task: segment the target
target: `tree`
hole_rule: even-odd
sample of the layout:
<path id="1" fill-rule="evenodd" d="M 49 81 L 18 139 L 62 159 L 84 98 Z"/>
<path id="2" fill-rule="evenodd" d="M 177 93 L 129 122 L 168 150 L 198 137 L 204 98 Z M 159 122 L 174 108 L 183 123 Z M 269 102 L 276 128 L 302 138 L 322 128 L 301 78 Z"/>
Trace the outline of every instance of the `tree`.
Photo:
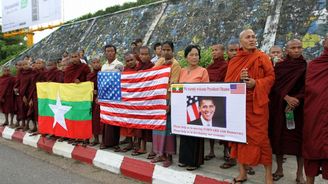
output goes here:
<path id="1" fill-rule="evenodd" d="M 5 39 L 3 33 L 0 33 L 0 65 L 2 65 L 11 59 L 15 58 L 15 56 L 23 51 L 27 48 L 26 43 L 26 41 L 24 41 L 24 36 L 20 35 L 12 37 L 6 38 Z M 1 25 L 0 27 L 1 29 Z"/>

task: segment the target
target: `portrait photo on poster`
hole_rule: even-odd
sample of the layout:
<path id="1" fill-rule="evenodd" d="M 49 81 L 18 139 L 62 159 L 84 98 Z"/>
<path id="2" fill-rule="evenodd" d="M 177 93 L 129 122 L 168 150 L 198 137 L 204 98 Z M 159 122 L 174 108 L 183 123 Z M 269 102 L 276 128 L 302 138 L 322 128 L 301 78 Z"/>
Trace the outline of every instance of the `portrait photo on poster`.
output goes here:
<path id="1" fill-rule="evenodd" d="M 226 97 L 210 96 L 186 96 L 186 107 L 187 124 L 190 125 L 206 126 L 211 127 L 215 127 L 226 128 Z"/>

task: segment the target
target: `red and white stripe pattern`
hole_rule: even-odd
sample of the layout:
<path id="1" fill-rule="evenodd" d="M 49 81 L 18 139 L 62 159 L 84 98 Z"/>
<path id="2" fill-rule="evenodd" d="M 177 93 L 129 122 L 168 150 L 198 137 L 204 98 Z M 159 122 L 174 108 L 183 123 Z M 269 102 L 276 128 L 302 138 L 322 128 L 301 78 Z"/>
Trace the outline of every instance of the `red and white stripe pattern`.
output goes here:
<path id="1" fill-rule="evenodd" d="M 99 100 L 101 121 L 105 123 L 117 126 L 132 128 L 146 129 L 161 130 L 165 130 L 166 123 L 167 97 L 167 93 L 170 71 L 170 67 L 162 66 L 146 70 L 135 72 L 123 72 L 121 75 L 121 101 L 105 100 Z"/>
<path id="2" fill-rule="evenodd" d="M 230 180 L 228 179 L 223 180 L 222 178 L 212 178 L 196 174 L 192 172 L 175 170 L 174 167 L 167 168 L 141 160 L 128 157 L 123 155 L 108 151 L 101 150 L 91 147 L 74 146 L 65 142 L 60 142 L 37 135 L 35 136 L 30 136 L 31 134 L 20 131 L 16 131 L 8 127 L 0 127 L 0 137 L 7 139 L 33 147 L 41 149 L 51 154 L 59 155 L 68 158 L 78 160 L 78 161 L 93 165 L 99 168 L 104 169 L 112 173 L 119 174 L 147 183 L 188 184 L 192 183 L 199 184 L 207 183 L 208 184 L 228 184 Z"/>
<path id="3" fill-rule="evenodd" d="M 200 118 L 199 109 L 199 104 L 198 97 L 194 96 L 187 96 L 187 123 L 191 123 L 190 122 Z"/>

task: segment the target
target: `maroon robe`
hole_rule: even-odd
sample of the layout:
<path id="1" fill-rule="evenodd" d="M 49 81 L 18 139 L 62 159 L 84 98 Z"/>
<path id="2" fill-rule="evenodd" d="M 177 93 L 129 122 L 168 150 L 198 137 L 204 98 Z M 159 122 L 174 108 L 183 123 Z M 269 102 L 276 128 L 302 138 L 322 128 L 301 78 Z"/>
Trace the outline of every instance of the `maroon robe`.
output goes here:
<path id="1" fill-rule="evenodd" d="M 317 160 L 328 159 L 328 93 L 328 48 L 325 49 L 321 56 L 317 58 L 310 62 L 308 67 L 306 76 L 305 97 L 304 119 L 303 140 L 303 158 L 311 160 Z"/>
<path id="2" fill-rule="evenodd" d="M 154 65 L 151 61 L 147 61 L 149 62 L 139 62 L 137 66 L 136 65 L 136 70 L 139 71 L 140 70 L 144 70 L 152 68 Z"/>
<path id="3" fill-rule="evenodd" d="M 91 72 L 89 66 L 85 64 L 81 63 L 75 65 L 74 64 L 70 64 L 70 65 L 66 67 L 64 75 L 64 83 L 74 83 L 77 78 L 80 82 L 84 82 L 87 81 L 87 75 Z"/>
<path id="4" fill-rule="evenodd" d="M 38 102 L 36 84 L 38 82 L 45 82 L 44 71 L 43 69 L 39 70 L 34 70 L 33 75 L 32 73 L 29 89 L 28 102 L 32 101 L 33 102 L 33 106 L 29 106 L 29 110 L 28 111 L 27 116 L 31 118 L 32 120 L 37 121 L 38 117 Z"/>
<path id="5" fill-rule="evenodd" d="M 274 154 L 278 154 L 280 155 L 284 154 L 301 156 L 302 151 L 302 133 L 304 121 L 303 119 L 304 97 L 305 77 L 307 64 L 302 56 L 297 59 L 293 59 L 287 56 L 287 58 L 282 62 L 276 64 L 274 69 L 276 78 L 274 85 L 271 89 L 270 98 L 270 105 L 269 132 L 272 149 Z M 288 103 L 283 99 L 287 95 L 297 98 L 300 102 L 299 106 L 294 109 L 294 113 L 295 129 L 289 131 L 286 126 L 285 109 Z"/>
<path id="6" fill-rule="evenodd" d="M 63 71 L 62 71 L 55 67 L 55 68 L 48 70 L 47 69 L 44 73 L 44 77 L 46 82 L 55 82 L 62 83 L 64 80 L 64 75 Z"/>
<path id="7" fill-rule="evenodd" d="M 24 104 L 23 99 L 24 95 L 27 99 L 27 101 L 30 93 L 30 88 L 31 80 L 33 76 L 33 72 L 32 69 L 27 69 L 29 70 L 21 70 L 19 75 L 18 76 L 18 97 L 17 101 L 18 105 L 18 110 L 17 115 L 19 120 L 26 120 L 27 116 L 28 109 L 28 105 Z"/>
<path id="8" fill-rule="evenodd" d="M 10 113 L 14 113 L 15 108 L 14 103 L 14 90 L 13 90 L 15 82 L 15 78 L 13 76 L 9 75 L 4 75 L 0 77 L 0 100 L 5 100 L 2 102 L 0 101 L 0 109 L 3 113 L 7 114 Z"/>
<path id="9" fill-rule="evenodd" d="M 139 63 L 136 68 L 137 71 L 142 70 L 146 70 L 151 68 L 155 65 L 150 61 L 146 62 L 139 62 Z M 141 134 L 142 139 L 146 141 L 147 142 L 152 142 L 152 130 L 144 129 L 142 131 L 142 136 Z"/>
<path id="10" fill-rule="evenodd" d="M 227 62 L 222 58 L 223 59 L 218 59 L 214 60 L 214 63 L 213 63 L 207 67 L 207 69 L 209 76 L 210 82 L 224 82 L 225 77 L 227 70 Z"/>
<path id="11" fill-rule="evenodd" d="M 98 94 L 94 94 L 93 98 L 92 109 L 92 132 L 94 136 L 98 136 L 99 135 L 101 131 L 100 116 L 100 108 L 99 104 L 96 103 L 97 95 Z M 94 84 L 94 90 L 98 90 L 97 81 L 97 75 L 100 70 L 94 70 L 94 71 L 88 74 L 87 76 L 87 80 L 93 82 Z"/>

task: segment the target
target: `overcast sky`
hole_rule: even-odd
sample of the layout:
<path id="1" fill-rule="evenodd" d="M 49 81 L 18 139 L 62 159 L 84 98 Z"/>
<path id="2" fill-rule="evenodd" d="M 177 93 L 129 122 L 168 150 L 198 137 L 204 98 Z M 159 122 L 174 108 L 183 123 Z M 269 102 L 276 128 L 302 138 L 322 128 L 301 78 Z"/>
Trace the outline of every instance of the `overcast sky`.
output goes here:
<path id="1" fill-rule="evenodd" d="M 134 2 L 137 0 L 62 0 L 64 8 L 64 12 L 63 15 L 64 21 L 67 21 L 78 17 L 88 13 L 93 13 L 101 9 L 104 9 L 118 4 L 122 5 L 126 2 Z M 35 32 L 34 40 L 34 44 L 40 40 L 55 30 L 55 29 L 51 30 L 47 30 L 40 32 Z M 2 18 L 2 1 L 4 0 L 0 0 L 0 14 Z"/>

